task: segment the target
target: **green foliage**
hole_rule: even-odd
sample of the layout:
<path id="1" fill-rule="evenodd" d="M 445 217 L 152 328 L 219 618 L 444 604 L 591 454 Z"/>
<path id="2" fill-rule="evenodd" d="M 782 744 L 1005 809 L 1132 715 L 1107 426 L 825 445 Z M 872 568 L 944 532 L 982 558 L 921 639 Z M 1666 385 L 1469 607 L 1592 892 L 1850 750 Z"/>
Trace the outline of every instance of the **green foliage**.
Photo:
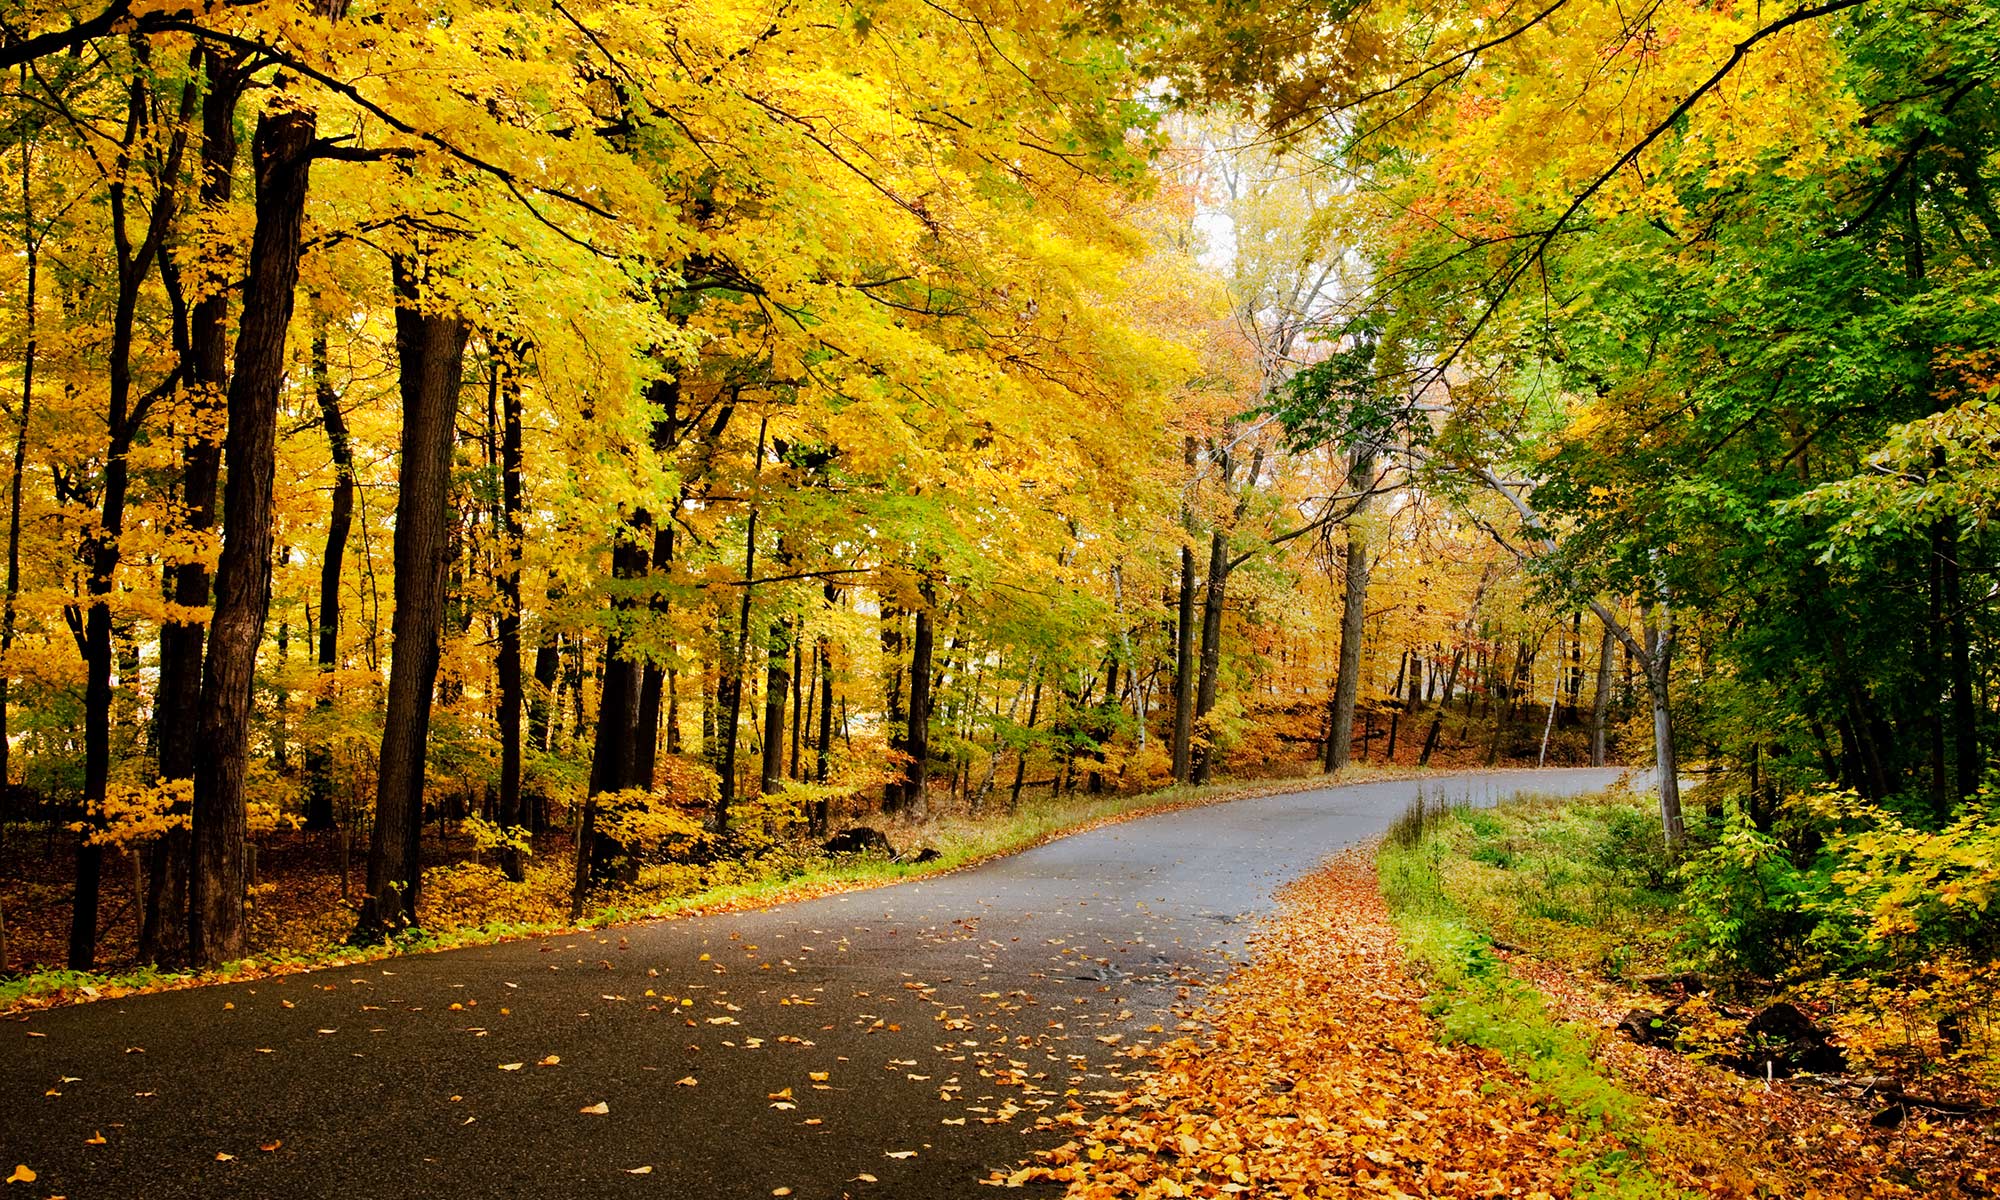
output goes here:
<path id="1" fill-rule="evenodd" d="M 1618 1200 L 1683 1196 L 1646 1166 L 1648 1136 L 1643 1102 L 1600 1070 L 1592 1057 L 1595 1032 L 1556 1019 L 1540 992 L 1513 976 L 1493 952 L 1493 943 L 1449 893 L 1445 873 L 1455 861 L 1454 839 L 1482 818 L 1493 829 L 1501 823 L 1474 809 L 1404 817 L 1401 840 L 1383 845 L 1376 860 L 1381 887 L 1408 954 L 1433 990 L 1427 1007 L 1447 1038 L 1495 1051 L 1526 1077 L 1538 1095 L 1578 1120 L 1578 1146 L 1567 1153 L 1567 1166 L 1581 1196 Z"/>
<path id="2" fill-rule="evenodd" d="M 1796 966 L 1809 923 L 1805 917 L 1805 903 L 1813 888 L 1812 876 L 1795 869 L 1776 840 L 1756 829 L 1739 806 L 1731 804 L 1727 810 L 1718 838 L 1683 864 L 1676 874 L 1682 882 L 1688 944 L 1698 959 L 1707 964 L 1731 966 L 1769 977 Z"/>

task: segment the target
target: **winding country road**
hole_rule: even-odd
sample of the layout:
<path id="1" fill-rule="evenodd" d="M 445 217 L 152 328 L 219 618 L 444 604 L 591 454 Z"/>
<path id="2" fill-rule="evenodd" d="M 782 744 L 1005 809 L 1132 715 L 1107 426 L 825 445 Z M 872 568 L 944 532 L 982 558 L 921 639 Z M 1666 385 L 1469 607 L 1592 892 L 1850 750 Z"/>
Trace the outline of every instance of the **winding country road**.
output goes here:
<path id="1" fill-rule="evenodd" d="M 61 1195 L 76 1200 L 187 1197 L 654 1197 L 959 1197 L 977 1194 L 977 1181 L 1042 1144 L 1031 1131 L 1038 1112 L 1116 1089 L 1120 1050 L 1173 1033 L 1200 982 L 1226 971 L 1278 888 L 1341 847 L 1378 835 L 1418 792 L 1482 803 L 1522 790 L 1569 794 L 1607 786 L 1615 770 L 1507 771 L 1355 785 L 1183 810 L 1097 830 L 953 875 L 752 912 L 670 921 L 77 1006 L 0 1022 L 0 1173 L 24 1162 L 39 1180 L 0 1188 L 0 1200 Z"/>

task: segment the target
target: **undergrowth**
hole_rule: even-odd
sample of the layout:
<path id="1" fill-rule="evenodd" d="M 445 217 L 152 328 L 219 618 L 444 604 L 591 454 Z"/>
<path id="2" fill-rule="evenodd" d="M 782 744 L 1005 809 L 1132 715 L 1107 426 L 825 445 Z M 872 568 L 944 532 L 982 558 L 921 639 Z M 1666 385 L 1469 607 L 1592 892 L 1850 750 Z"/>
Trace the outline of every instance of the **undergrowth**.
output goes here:
<path id="1" fill-rule="evenodd" d="M 1571 1115 L 1576 1123 L 1577 1143 L 1566 1162 L 1580 1195 L 1612 1200 L 1645 1200 L 1692 1195 L 1659 1176 L 1647 1163 L 1652 1136 L 1643 1101 L 1600 1072 L 1591 1056 L 1594 1032 L 1554 1018 L 1540 992 L 1513 976 L 1495 954 L 1492 940 L 1445 886 L 1445 864 L 1461 865 L 1450 843 L 1468 823 L 1486 816 L 1481 811 L 1419 803 L 1393 828 L 1376 857 L 1380 886 L 1411 964 L 1432 990 L 1428 1010 L 1446 1038 L 1493 1050 L 1525 1078 L 1537 1097 Z"/>

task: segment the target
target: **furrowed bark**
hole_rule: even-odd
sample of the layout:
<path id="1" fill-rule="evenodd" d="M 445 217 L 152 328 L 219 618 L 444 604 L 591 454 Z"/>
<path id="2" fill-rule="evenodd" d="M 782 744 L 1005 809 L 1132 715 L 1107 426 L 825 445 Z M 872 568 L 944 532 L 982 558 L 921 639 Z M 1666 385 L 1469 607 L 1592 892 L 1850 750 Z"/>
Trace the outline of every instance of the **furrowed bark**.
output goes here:
<path id="1" fill-rule="evenodd" d="M 440 653 L 450 535 L 449 508 L 452 448 L 468 324 L 431 295 L 422 260 L 400 255 L 392 264 L 397 302 L 395 323 L 403 417 L 400 445 L 400 479 L 394 545 L 395 610 L 392 623 L 392 661 L 379 763 L 375 823 L 371 841 L 367 889 L 357 931 L 363 936 L 378 936 L 416 923 L 421 881 L 421 829 L 427 737 Z"/>
<path id="2" fill-rule="evenodd" d="M 227 400 L 225 536 L 216 574 L 215 604 L 202 680 L 192 818 L 194 866 L 190 876 L 189 955 L 199 965 L 213 965 L 242 956 L 246 949 L 244 849 L 246 822 L 244 789 L 257 654 L 267 617 L 272 571 L 276 437 L 288 334 L 299 271 L 301 237 L 316 118 L 308 109 L 269 109 L 260 117 L 253 142 L 257 198 L 244 307 Z"/>

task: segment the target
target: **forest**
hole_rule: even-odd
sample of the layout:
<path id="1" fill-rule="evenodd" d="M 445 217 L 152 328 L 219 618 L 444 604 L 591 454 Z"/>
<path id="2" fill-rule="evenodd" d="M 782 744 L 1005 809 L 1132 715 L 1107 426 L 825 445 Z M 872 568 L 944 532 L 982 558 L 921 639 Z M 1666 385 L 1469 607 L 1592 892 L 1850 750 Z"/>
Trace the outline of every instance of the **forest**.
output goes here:
<path id="1" fill-rule="evenodd" d="M 1913 0 L 1542 2 L 999 0 L 8 0 L 0 9 L 0 274 L 6 561 L 0 616 L 0 979 L 30 994 L 426 941 L 576 927 L 714 893 L 804 880 L 881 836 L 956 864 L 1068 820 L 1179 798 L 1465 768 L 1623 765 L 1655 793 L 1629 840 L 1685 934 L 1674 969 L 1891 996 L 1934 1056 L 1991 1058 L 2000 850 L 1993 513 L 2000 510 L 2000 8 Z"/>

